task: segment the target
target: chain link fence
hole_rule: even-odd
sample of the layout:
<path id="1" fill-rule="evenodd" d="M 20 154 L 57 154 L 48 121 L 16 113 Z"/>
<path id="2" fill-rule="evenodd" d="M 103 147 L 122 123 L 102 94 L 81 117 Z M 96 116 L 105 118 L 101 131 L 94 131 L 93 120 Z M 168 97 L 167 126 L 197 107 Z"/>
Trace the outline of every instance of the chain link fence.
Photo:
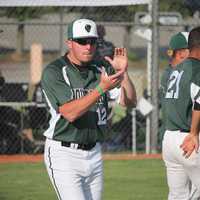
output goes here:
<path id="1" fill-rule="evenodd" d="M 105 28 L 105 40 L 110 42 L 117 47 L 125 47 L 128 49 L 129 65 L 129 74 L 136 88 L 138 100 L 143 96 L 147 98 L 145 93 L 147 86 L 147 42 L 134 33 L 139 26 L 134 24 L 135 6 L 117 6 L 115 7 L 69 7 L 65 8 L 49 7 L 40 7 L 28 8 L 24 7 L 10 8 L 4 8 L 0 10 L 0 66 L 1 74 L 4 79 L 0 79 L 0 90 L 1 94 L 0 109 L 0 154 L 29 153 L 42 153 L 44 138 L 42 134 L 44 130 L 48 127 L 48 121 L 50 117 L 41 96 L 41 89 L 39 83 L 32 83 L 31 64 L 31 46 L 34 44 L 40 44 L 43 50 L 42 57 L 42 69 L 50 62 L 67 51 L 67 47 L 64 42 L 68 23 L 77 18 L 90 18 L 94 20 Z M 131 151 L 133 147 L 133 141 L 137 151 L 145 151 L 146 118 L 137 110 L 127 110 L 111 103 L 109 122 L 109 128 L 107 141 L 103 145 L 104 151 Z M 159 42 L 160 58 L 160 66 L 159 73 L 161 74 L 168 61 L 166 54 L 167 47 L 169 39 L 175 32 L 189 30 L 192 22 L 188 21 L 188 26 L 184 25 L 174 26 L 161 26 L 159 30 L 160 38 Z M 159 128 L 159 136 L 158 149 L 160 149 L 161 131 Z M 161 119 L 158 124 L 161 128 Z M 146 8 L 140 7 L 143 11 Z"/>

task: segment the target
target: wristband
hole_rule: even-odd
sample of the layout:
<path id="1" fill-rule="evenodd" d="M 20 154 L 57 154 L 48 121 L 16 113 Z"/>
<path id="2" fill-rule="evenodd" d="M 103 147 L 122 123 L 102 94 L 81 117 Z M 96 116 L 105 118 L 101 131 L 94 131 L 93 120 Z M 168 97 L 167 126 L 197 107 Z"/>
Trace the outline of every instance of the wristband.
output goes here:
<path id="1" fill-rule="evenodd" d="M 100 95 L 101 96 L 105 95 L 104 94 L 103 89 L 98 85 L 96 88 L 96 89 Z"/>

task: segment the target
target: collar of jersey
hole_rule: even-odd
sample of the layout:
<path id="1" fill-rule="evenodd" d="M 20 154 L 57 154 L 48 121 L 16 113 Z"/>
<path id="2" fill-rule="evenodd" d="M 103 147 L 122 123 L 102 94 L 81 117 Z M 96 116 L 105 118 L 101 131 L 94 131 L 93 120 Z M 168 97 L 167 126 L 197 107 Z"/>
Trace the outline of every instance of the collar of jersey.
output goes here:
<path id="1" fill-rule="evenodd" d="M 76 66 L 75 68 L 70 61 L 67 56 L 67 53 L 63 56 L 62 57 L 67 66 L 69 66 L 74 72 L 78 73 L 81 77 L 85 77 L 87 75 L 85 74 L 92 73 L 93 73 L 94 78 L 97 79 L 97 77 L 93 71 L 94 70 L 90 70 L 82 71 L 78 70 Z M 91 69 L 95 67 L 96 67 L 92 62 L 90 63 L 88 63 L 88 65 L 87 69 L 88 69 L 92 68 Z"/>
<path id="2" fill-rule="evenodd" d="M 69 66 L 73 67 L 73 70 L 74 68 L 77 72 L 85 74 L 86 73 L 88 73 L 88 69 L 90 68 L 90 63 L 88 63 L 88 67 L 87 65 L 86 70 L 83 70 L 81 71 L 78 66 L 80 66 L 70 61 L 67 56 L 67 52 L 63 57 L 64 61 L 68 64 L 66 65 Z"/>

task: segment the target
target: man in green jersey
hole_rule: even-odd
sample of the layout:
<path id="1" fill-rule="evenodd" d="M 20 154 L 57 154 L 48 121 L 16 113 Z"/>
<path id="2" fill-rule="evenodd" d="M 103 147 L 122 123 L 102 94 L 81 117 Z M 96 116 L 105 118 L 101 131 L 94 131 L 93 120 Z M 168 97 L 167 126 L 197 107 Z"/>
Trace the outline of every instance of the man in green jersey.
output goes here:
<path id="1" fill-rule="evenodd" d="M 188 57 L 189 53 L 188 46 L 188 32 L 179 32 L 171 37 L 169 44 L 169 48 L 167 52 L 168 55 L 170 59 L 170 61 L 169 65 L 165 68 L 161 78 L 161 96 L 163 97 L 165 94 L 166 89 L 167 85 L 167 82 L 169 78 L 170 73 L 176 68 L 175 67 Z"/>
<path id="2" fill-rule="evenodd" d="M 185 200 L 194 199 L 195 192 L 200 190 L 200 155 L 197 151 L 199 147 L 200 109 L 200 26 L 190 31 L 188 40 L 189 56 L 187 59 L 180 64 L 171 72 L 167 81 L 167 88 L 165 92 L 163 102 L 165 106 L 165 129 L 166 129 L 163 141 L 163 157 L 167 170 L 167 176 L 169 191 L 168 200 Z M 196 188 L 191 195 L 190 187 L 190 181 Z"/>
<path id="3" fill-rule="evenodd" d="M 162 118 L 162 127 L 163 133 L 165 130 L 165 110 L 167 107 L 165 108 L 165 106 L 164 101 L 162 101 L 164 98 L 167 85 L 167 82 L 172 71 L 175 70 L 176 66 L 182 62 L 187 58 L 189 54 L 188 45 L 188 32 L 179 32 L 171 37 L 169 44 L 169 50 L 167 51 L 168 55 L 170 58 L 170 63 L 166 69 L 164 71 L 161 78 L 161 88 L 160 93 L 161 91 Z M 200 198 L 200 193 L 193 184 L 191 187 L 190 194 L 190 198 L 191 196 L 193 200 L 196 199 Z"/>
<path id="4" fill-rule="evenodd" d="M 117 99 L 120 104 L 124 106 L 135 106 L 136 102 L 136 93 L 127 71 L 128 63 L 126 49 L 122 48 L 115 48 L 114 58 L 104 57 L 110 63 L 109 67 L 100 66 L 92 59 L 96 49 L 96 42 L 98 37 L 96 25 L 92 20 L 84 19 L 78 19 L 68 25 L 68 38 L 66 42 L 69 50 L 64 56 L 52 62 L 44 69 L 41 82 L 45 98 L 52 116 L 49 123 L 49 127 L 44 134 L 46 136 L 45 153 L 45 162 L 49 176 L 56 191 L 58 198 L 64 200 L 100 200 L 103 186 L 103 176 L 101 147 L 100 143 L 103 141 L 106 133 L 107 117 L 108 97 Z"/>
<path id="5" fill-rule="evenodd" d="M 164 101 L 163 101 L 167 87 L 167 82 L 169 78 L 170 74 L 175 68 L 178 64 L 180 64 L 183 60 L 187 58 L 189 54 L 188 45 L 188 32 L 180 32 L 178 33 L 173 35 L 170 40 L 169 44 L 169 48 L 167 52 L 168 55 L 170 59 L 170 61 L 169 65 L 165 68 L 163 73 L 162 74 L 160 85 L 160 95 L 162 114 L 162 121 L 161 134 L 160 138 L 162 138 L 164 134 L 165 128 L 165 108 Z"/>

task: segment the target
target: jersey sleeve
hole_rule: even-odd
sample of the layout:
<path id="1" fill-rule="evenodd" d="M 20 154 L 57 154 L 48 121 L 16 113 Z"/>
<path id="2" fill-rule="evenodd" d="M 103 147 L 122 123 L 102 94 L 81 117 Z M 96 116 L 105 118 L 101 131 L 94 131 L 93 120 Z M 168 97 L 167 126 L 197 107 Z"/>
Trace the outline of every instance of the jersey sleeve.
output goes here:
<path id="1" fill-rule="evenodd" d="M 165 70 L 161 77 L 160 86 L 160 91 L 163 95 L 164 93 L 164 89 L 165 91 L 164 87 L 165 89 L 166 77 L 165 72 L 166 74 Z"/>
<path id="2" fill-rule="evenodd" d="M 160 94 L 160 96 L 162 99 L 165 95 L 167 88 L 168 81 L 170 76 L 170 73 L 173 71 L 169 68 L 168 68 L 166 69 L 165 69 L 161 77 L 160 86 L 159 90 Z"/>
<path id="3" fill-rule="evenodd" d="M 47 67 L 44 71 L 42 77 L 41 83 L 43 92 L 45 97 L 48 104 L 50 103 L 52 105 L 48 105 L 52 107 L 57 111 L 58 111 L 59 106 L 60 106 L 69 101 L 72 100 L 72 93 L 70 85 L 68 84 L 64 78 L 63 71 L 58 71 L 54 69 L 56 68 L 51 67 Z"/>
<path id="4" fill-rule="evenodd" d="M 166 81 L 164 80 L 166 79 L 165 70 L 163 74 L 162 73 L 160 84 L 159 91 L 158 96 L 159 94 L 159 100 L 162 104 L 162 100 L 163 101 L 166 89 L 165 88 L 166 84 L 165 86 Z"/>
<path id="5" fill-rule="evenodd" d="M 193 73 L 191 83 L 191 97 L 193 102 L 195 106 L 194 109 L 197 107 L 199 108 L 200 102 L 200 67 L 197 68 L 197 69 L 193 71 Z"/>

